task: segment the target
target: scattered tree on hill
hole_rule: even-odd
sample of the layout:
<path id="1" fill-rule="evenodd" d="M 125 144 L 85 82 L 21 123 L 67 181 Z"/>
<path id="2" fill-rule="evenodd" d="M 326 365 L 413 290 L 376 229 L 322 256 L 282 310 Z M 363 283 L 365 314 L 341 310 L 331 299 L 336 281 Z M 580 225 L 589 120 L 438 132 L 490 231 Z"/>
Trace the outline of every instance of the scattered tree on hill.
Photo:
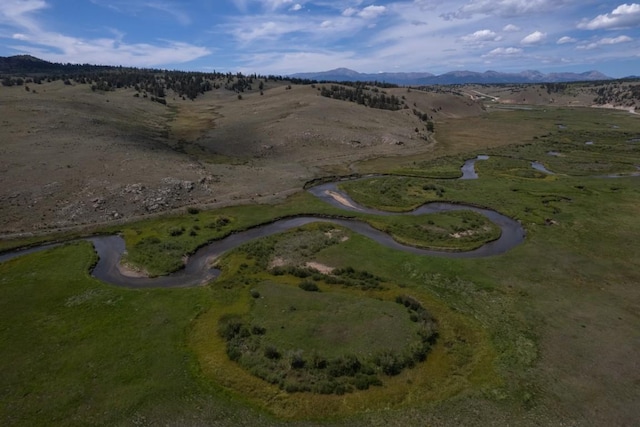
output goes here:
<path id="1" fill-rule="evenodd" d="M 330 87 L 322 86 L 320 90 L 320 94 L 325 97 L 352 102 L 372 108 L 395 111 L 403 108 L 404 101 L 394 95 L 388 96 L 384 93 L 380 93 L 377 88 L 370 88 L 365 84 L 357 82 L 351 87 L 347 87 L 343 85 L 331 85 Z"/>

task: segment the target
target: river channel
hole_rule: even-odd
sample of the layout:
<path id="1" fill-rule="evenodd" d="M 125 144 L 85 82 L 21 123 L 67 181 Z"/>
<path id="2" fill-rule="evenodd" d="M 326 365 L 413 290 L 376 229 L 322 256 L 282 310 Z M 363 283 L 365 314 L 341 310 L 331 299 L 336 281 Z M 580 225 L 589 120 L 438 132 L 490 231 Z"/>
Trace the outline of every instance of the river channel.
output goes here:
<path id="1" fill-rule="evenodd" d="M 314 216 L 302 216 L 281 219 L 232 234 L 222 239 L 214 241 L 201 248 L 189 257 L 184 268 L 172 274 L 158 277 L 133 277 L 124 273 L 119 263 L 126 248 L 124 240 L 118 235 L 88 237 L 84 239 L 92 243 L 100 259 L 91 272 L 92 276 L 104 282 L 119 286 L 135 288 L 186 287 L 204 284 L 216 278 L 221 272 L 211 266 L 214 260 L 223 254 L 247 242 L 276 234 L 314 222 L 332 223 L 349 229 L 389 248 L 419 255 L 455 258 L 478 258 L 499 255 L 520 244 L 525 239 L 525 231 L 518 222 L 495 211 L 462 204 L 440 203 L 427 203 L 410 212 L 400 213 L 380 211 L 362 206 L 351 199 L 349 195 L 340 190 L 336 181 L 309 188 L 309 192 L 324 201 L 348 212 L 357 212 L 378 215 L 417 215 L 465 210 L 480 213 L 501 229 L 500 237 L 474 250 L 459 252 L 428 250 L 400 244 L 389 235 L 360 220 Z M 35 252 L 55 247 L 63 243 L 58 243 L 9 252 L 0 255 L 0 262 Z M 473 164 L 465 163 L 467 179 L 473 179 Z"/>

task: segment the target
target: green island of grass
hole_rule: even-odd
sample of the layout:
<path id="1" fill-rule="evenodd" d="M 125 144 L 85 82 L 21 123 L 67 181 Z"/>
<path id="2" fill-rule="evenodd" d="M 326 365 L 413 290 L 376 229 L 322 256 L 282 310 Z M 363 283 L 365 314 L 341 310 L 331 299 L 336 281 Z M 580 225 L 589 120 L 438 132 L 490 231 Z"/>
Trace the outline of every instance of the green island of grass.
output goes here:
<path id="1" fill-rule="evenodd" d="M 435 322 L 421 304 L 412 297 L 399 295 L 396 302 L 361 297 L 332 291 L 323 286 L 328 291 L 316 292 L 317 287 L 307 287 L 310 291 L 272 282 L 264 282 L 251 289 L 253 299 L 249 312 L 244 316 L 229 316 L 221 319 L 219 332 L 226 341 L 228 358 L 237 362 L 253 374 L 289 392 L 304 391 L 325 394 L 342 394 L 383 384 L 382 376 L 395 376 L 425 360 L 437 337 Z"/>

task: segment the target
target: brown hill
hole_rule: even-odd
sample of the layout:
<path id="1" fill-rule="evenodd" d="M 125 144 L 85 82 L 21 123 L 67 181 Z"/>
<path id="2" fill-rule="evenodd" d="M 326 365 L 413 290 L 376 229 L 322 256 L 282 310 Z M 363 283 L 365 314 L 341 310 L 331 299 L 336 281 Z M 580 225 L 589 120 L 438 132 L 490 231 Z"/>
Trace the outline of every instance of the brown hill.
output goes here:
<path id="1" fill-rule="evenodd" d="M 435 143 L 424 123 L 408 108 L 395 111 L 380 110 L 320 96 L 317 87 L 269 81 L 262 94 L 256 89 L 240 94 L 222 88 L 202 94 L 195 101 L 185 100 L 168 91 L 165 105 L 150 101 L 131 88 L 108 91 L 92 91 L 90 85 L 54 81 L 50 83 L 0 87 L 1 140 L 0 231 L 7 233 L 119 220 L 167 211 L 189 205 L 221 205 L 267 201 L 299 190 L 307 180 L 331 173 L 350 173 L 354 162 L 382 156 L 408 155 L 430 150 Z M 443 118 L 483 114 L 482 105 L 467 98 L 398 89 L 387 89 L 430 115 L 435 122 Z"/>

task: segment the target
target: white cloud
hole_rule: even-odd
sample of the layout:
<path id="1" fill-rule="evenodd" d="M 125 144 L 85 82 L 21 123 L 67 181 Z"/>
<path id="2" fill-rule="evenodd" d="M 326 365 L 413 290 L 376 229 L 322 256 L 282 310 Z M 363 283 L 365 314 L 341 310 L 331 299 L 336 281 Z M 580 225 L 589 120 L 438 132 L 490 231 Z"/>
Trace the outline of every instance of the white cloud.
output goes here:
<path id="1" fill-rule="evenodd" d="M 37 11 L 48 7 L 47 3 L 43 0 L 4 0 L 0 5 L 0 17 L 5 18 L 2 20 L 24 16 L 29 13 Z"/>
<path id="2" fill-rule="evenodd" d="M 292 10 L 301 10 L 295 6 L 294 0 L 231 0 L 239 10 L 243 12 L 247 12 L 251 9 L 250 6 L 256 4 L 262 9 L 273 12 L 280 9 L 286 8 Z M 298 3 L 301 9 L 302 6 L 303 5 Z M 300 2 L 305 4 L 305 1 Z"/>
<path id="3" fill-rule="evenodd" d="M 50 33 L 47 38 L 48 42 L 40 39 L 37 43 L 40 47 L 19 45 L 10 47 L 16 50 L 28 53 L 53 62 L 68 63 L 88 63 L 106 65 L 120 65 L 125 64 L 129 66 L 146 67 L 152 67 L 167 64 L 175 64 L 187 62 L 210 54 L 211 52 L 207 49 L 180 42 L 166 42 L 162 45 L 153 45 L 144 43 L 132 44 L 123 44 L 111 39 L 100 39 L 84 40 Z"/>
<path id="4" fill-rule="evenodd" d="M 563 44 L 574 43 L 578 41 L 574 38 L 568 36 L 564 36 L 560 38 L 559 38 L 556 43 L 559 44 Z"/>
<path id="5" fill-rule="evenodd" d="M 590 43 L 585 45 L 579 45 L 577 49 L 591 50 L 602 46 L 619 44 L 622 43 L 627 43 L 633 41 L 632 38 L 625 35 L 623 35 L 613 38 L 604 38 L 595 42 Z"/>
<path id="6" fill-rule="evenodd" d="M 505 47 L 502 47 L 494 49 L 482 57 L 494 57 L 517 56 L 521 54 L 522 54 L 523 50 L 519 48 L 511 47 L 503 48 Z"/>
<path id="7" fill-rule="evenodd" d="M 244 44 L 253 42 L 257 40 L 272 39 L 276 39 L 286 34 L 302 30 L 306 27 L 301 21 L 295 20 L 290 20 L 285 17 L 273 17 L 273 20 L 259 22 L 247 20 L 234 27 L 230 32 L 234 35 L 237 40 Z"/>
<path id="8" fill-rule="evenodd" d="M 352 37 L 366 27 L 369 22 L 356 16 L 346 17 L 336 14 L 309 14 L 270 13 L 239 16 L 228 19 L 226 23 L 216 26 L 213 32 L 226 37 L 230 35 L 240 44 L 243 49 L 250 48 L 258 51 L 275 50 L 281 49 L 280 44 L 291 44 L 292 40 L 296 40 L 300 47 L 304 46 L 307 48 L 312 45 L 321 48 L 337 40 L 341 40 Z"/>
<path id="9" fill-rule="evenodd" d="M 31 18 L 33 14 L 49 7 L 45 1 L 41 0 L 3 0 L 0 4 L 0 22 L 8 25 L 12 27 L 19 27 L 27 33 L 31 31 L 38 31 L 38 24 Z"/>
<path id="10" fill-rule="evenodd" d="M 512 17 L 546 12 L 552 10 L 562 7 L 569 0 L 471 0 L 453 12 L 440 15 L 446 19 L 466 19 L 471 18 L 476 15 L 486 15 L 506 17 Z"/>
<path id="11" fill-rule="evenodd" d="M 388 11 L 387 7 L 383 6 L 370 5 L 360 10 L 353 7 L 348 7 L 342 11 L 342 16 L 347 17 L 357 16 L 364 19 L 374 19 L 384 14 Z"/>
<path id="12" fill-rule="evenodd" d="M 348 17 L 355 15 L 357 13 L 358 13 L 357 9 L 350 7 L 346 9 L 342 12 L 342 14 L 343 16 Z"/>
<path id="13" fill-rule="evenodd" d="M 259 0 L 259 4 L 260 2 L 264 8 L 269 10 L 274 11 L 283 7 L 287 6 L 292 5 L 293 1 L 294 0 Z"/>
<path id="14" fill-rule="evenodd" d="M 372 6 L 368 6 L 361 10 L 358 14 L 361 18 L 368 19 L 374 19 L 383 14 L 386 13 L 387 9 L 385 6 L 380 6 L 370 5 Z"/>
<path id="15" fill-rule="evenodd" d="M 521 40 L 521 44 L 528 45 L 537 44 L 545 40 L 547 36 L 547 34 L 539 31 L 536 31 L 528 35 Z"/>
<path id="16" fill-rule="evenodd" d="M 8 47 L 16 50 L 34 55 L 50 61 L 66 63 L 90 63 L 110 65 L 119 65 L 126 64 L 132 66 L 149 67 L 167 64 L 175 64 L 189 61 L 211 54 L 209 49 L 182 42 L 172 41 L 159 41 L 155 44 L 145 43 L 126 43 L 123 39 L 123 35 L 118 35 L 114 38 L 83 38 L 63 35 L 53 31 L 48 30 L 34 17 L 34 13 L 48 6 L 44 1 L 36 0 L 19 1 L 15 0 L 4 0 L 0 5 L 0 22 L 6 25 L 21 30 L 13 35 L 12 39 L 32 43 L 28 45 L 16 45 Z"/>
<path id="17" fill-rule="evenodd" d="M 243 58 L 244 68 L 247 73 L 256 72 L 263 72 L 268 69 L 270 73 L 286 75 L 302 71 L 318 71 L 328 69 L 327 64 L 337 64 L 349 68 L 361 70 L 367 67 L 365 60 L 355 58 L 354 52 L 346 51 L 324 51 L 320 51 L 272 52 L 252 55 L 248 55 Z"/>
<path id="18" fill-rule="evenodd" d="M 600 43 L 601 44 L 616 44 L 630 42 L 634 39 L 625 35 L 623 35 L 613 38 L 603 38 Z"/>
<path id="19" fill-rule="evenodd" d="M 480 30 L 468 35 L 461 37 L 460 40 L 467 43 L 474 43 L 490 41 L 498 41 L 503 38 L 499 36 L 494 32 L 490 30 L 486 29 L 484 30 Z"/>
<path id="20" fill-rule="evenodd" d="M 591 30 L 602 29 L 614 29 L 635 27 L 640 26 L 640 4 L 627 4 L 625 3 L 614 9 L 611 13 L 600 15 L 590 21 L 585 20 L 578 24 L 578 28 Z"/>
<path id="21" fill-rule="evenodd" d="M 298 3 L 296 3 L 296 4 L 292 6 L 289 10 L 292 11 L 298 11 L 302 9 L 302 5 Z"/>
<path id="22" fill-rule="evenodd" d="M 515 32 L 520 31 L 520 28 L 518 26 L 511 24 L 507 24 L 503 29 L 504 32 Z"/>
<path id="23" fill-rule="evenodd" d="M 417 5 L 421 11 L 428 10 L 432 10 L 438 8 L 436 7 L 440 5 L 443 3 L 439 0 L 413 0 L 413 4 Z"/>

